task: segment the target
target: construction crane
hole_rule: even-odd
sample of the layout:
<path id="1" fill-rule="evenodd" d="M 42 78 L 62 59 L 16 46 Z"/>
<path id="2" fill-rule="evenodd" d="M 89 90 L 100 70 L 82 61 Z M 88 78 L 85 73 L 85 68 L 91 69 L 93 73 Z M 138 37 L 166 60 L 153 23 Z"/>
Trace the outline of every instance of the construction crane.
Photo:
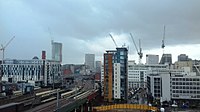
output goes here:
<path id="1" fill-rule="evenodd" d="M 141 64 L 141 60 L 143 56 L 141 45 L 141 42 L 139 38 L 139 51 L 138 48 L 131 33 L 130 34 L 130 35 L 135 47 L 138 55 L 139 57 L 139 64 Z"/>
<path id="2" fill-rule="evenodd" d="M 200 70 L 199 69 L 200 65 L 194 65 L 194 66 L 196 69 L 198 73 L 199 74 L 200 74 Z"/>
<path id="3" fill-rule="evenodd" d="M 1 49 L 0 50 L 1 50 L 3 54 L 2 61 L 2 65 L 4 62 L 4 56 L 5 50 L 6 48 L 15 37 L 14 35 L 7 44 L 6 43 L 4 47 L 1 43 Z"/>
<path id="4" fill-rule="evenodd" d="M 165 42 L 165 26 L 164 24 L 164 28 L 163 31 L 164 29 L 163 34 L 163 38 L 161 47 L 163 50 L 163 54 L 164 54 Z"/>
<path id="5" fill-rule="evenodd" d="M 116 42 L 111 34 L 109 34 L 113 41 L 117 49 L 117 45 Z"/>

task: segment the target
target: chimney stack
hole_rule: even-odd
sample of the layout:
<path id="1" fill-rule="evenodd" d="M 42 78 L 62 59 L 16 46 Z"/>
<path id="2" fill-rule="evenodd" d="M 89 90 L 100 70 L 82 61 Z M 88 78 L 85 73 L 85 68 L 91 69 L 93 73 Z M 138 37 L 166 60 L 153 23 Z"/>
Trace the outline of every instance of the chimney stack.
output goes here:
<path id="1" fill-rule="evenodd" d="M 42 59 L 46 59 L 46 51 L 42 51 Z"/>

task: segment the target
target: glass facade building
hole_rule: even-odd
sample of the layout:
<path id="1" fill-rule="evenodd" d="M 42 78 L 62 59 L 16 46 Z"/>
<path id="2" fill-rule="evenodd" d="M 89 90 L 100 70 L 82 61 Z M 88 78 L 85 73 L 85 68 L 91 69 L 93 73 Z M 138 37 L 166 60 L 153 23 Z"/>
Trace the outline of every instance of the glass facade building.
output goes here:
<path id="1" fill-rule="evenodd" d="M 59 61 L 61 64 L 62 60 L 62 43 L 54 42 L 52 40 L 52 60 Z"/>

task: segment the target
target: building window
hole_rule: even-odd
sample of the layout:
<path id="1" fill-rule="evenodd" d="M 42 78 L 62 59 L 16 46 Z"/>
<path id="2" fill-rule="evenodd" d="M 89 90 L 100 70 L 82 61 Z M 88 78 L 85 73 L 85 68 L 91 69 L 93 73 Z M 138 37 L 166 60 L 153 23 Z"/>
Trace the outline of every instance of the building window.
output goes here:
<path id="1" fill-rule="evenodd" d="M 124 52 L 122 51 L 121 50 L 120 55 L 124 55 Z"/>

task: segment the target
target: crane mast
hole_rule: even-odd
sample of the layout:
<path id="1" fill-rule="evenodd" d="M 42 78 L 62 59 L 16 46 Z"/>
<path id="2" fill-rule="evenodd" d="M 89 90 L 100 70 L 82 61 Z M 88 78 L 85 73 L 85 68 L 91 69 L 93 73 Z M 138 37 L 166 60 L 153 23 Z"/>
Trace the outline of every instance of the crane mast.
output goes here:
<path id="1" fill-rule="evenodd" d="M 141 40 L 139 38 L 139 45 L 140 51 L 139 49 L 139 54 L 140 62 L 143 56 L 141 45 Z"/>
<path id="2" fill-rule="evenodd" d="M 141 64 L 141 60 L 143 56 L 141 45 L 141 42 L 139 38 L 139 51 L 138 49 L 132 34 L 130 33 L 131 38 L 134 44 L 136 50 L 139 57 L 139 64 Z"/>
<path id="3" fill-rule="evenodd" d="M 164 24 L 164 28 L 163 31 L 164 29 L 163 34 L 163 38 L 161 47 L 163 50 L 163 54 L 164 54 L 165 42 L 165 26 Z"/>
<path id="4" fill-rule="evenodd" d="M 111 34 L 109 34 L 115 45 L 117 48 L 117 46 L 116 42 Z"/>
<path id="5" fill-rule="evenodd" d="M 2 65 L 4 62 L 4 57 L 5 49 L 15 37 L 14 35 L 4 47 L 1 43 L 1 48 L 0 51 L 1 49 L 3 54 L 2 61 Z"/>

